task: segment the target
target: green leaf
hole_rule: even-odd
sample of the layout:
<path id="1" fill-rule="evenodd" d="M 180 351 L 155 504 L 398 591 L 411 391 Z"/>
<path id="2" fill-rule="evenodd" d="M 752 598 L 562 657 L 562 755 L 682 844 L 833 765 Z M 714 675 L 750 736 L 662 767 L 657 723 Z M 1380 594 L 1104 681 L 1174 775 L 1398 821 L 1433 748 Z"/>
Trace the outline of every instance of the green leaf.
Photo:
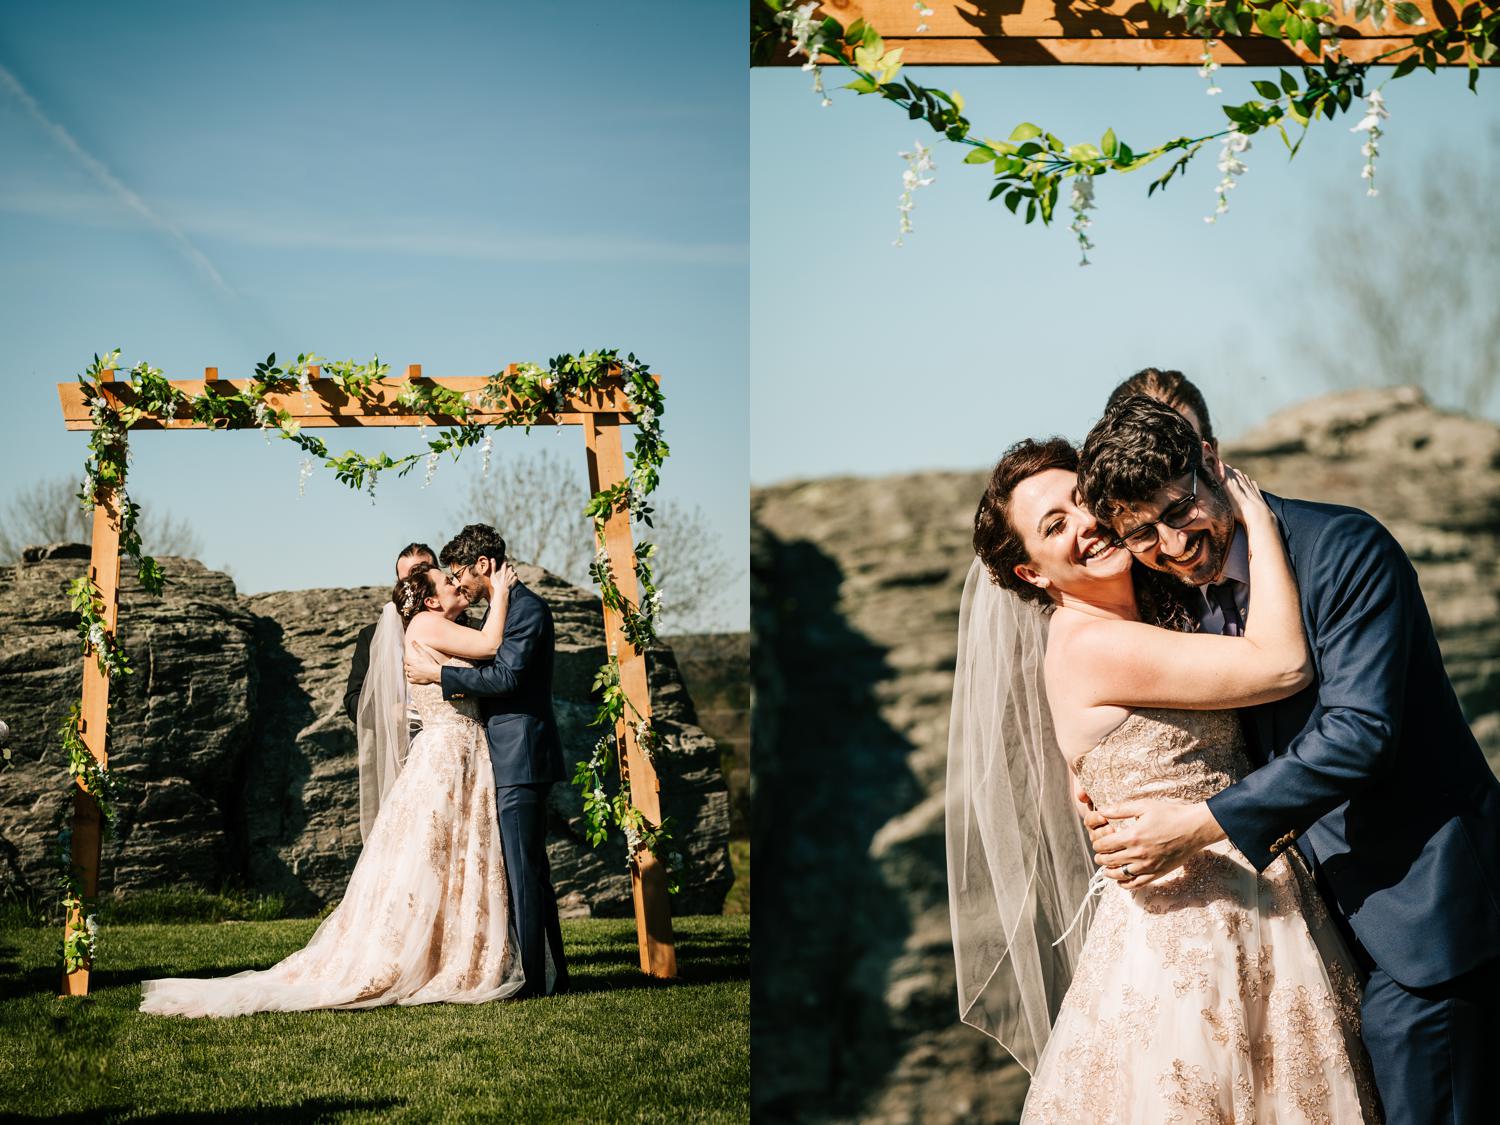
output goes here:
<path id="1" fill-rule="evenodd" d="M 877 92 L 877 86 L 873 81 L 865 77 L 859 77 L 845 84 L 843 88 L 853 90 L 860 94 L 871 94 Z"/>
<path id="2" fill-rule="evenodd" d="M 1103 154 L 1113 158 L 1116 154 L 1118 143 L 1114 130 L 1112 128 L 1107 130 L 1101 139 L 1099 147 Z"/>
<path id="3" fill-rule="evenodd" d="M 1283 68 L 1279 73 L 1281 85 L 1281 90 L 1286 94 L 1290 95 L 1296 93 L 1298 89 L 1298 84 L 1296 78 Z"/>
<path id="4" fill-rule="evenodd" d="M 968 164 L 979 164 L 989 162 L 996 159 L 996 154 L 991 150 L 986 147 L 981 146 L 976 148 L 965 157 L 963 163 Z"/>
<path id="5" fill-rule="evenodd" d="M 1278 98 L 1282 95 L 1282 91 L 1278 86 L 1271 82 L 1263 80 L 1255 80 L 1252 84 L 1256 91 L 1264 97 L 1268 99 L 1274 100 Z"/>
<path id="6" fill-rule="evenodd" d="M 1008 139 L 1013 142 L 1027 141 L 1042 135 L 1043 131 L 1038 125 L 1027 122 L 1017 126 Z"/>
<path id="7" fill-rule="evenodd" d="M 1393 10 L 1398 20 L 1405 24 L 1412 26 L 1425 26 L 1427 22 L 1419 9 L 1411 2 L 1402 2 L 1396 3 Z"/>

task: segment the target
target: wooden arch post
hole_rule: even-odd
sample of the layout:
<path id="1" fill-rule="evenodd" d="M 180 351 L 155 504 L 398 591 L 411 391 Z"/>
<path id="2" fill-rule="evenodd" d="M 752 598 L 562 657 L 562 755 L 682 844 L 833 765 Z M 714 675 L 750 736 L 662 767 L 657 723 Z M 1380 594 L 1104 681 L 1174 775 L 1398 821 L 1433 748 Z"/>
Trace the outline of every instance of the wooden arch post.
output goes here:
<path id="1" fill-rule="evenodd" d="M 107 629 L 113 634 L 117 626 L 120 566 L 121 511 L 117 489 L 108 486 L 95 494 L 89 574 L 103 603 L 103 618 Z M 74 777 L 71 829 L 70 862 L 85 904 L 97 895 L 103 829 L 101 808 L 81 777 Z M 82 692 L 78 734 L 99 767 L 108 768 L 107 732 L 110 683 L 107 674 L 102 671 L 93 649 L 83 656 Z M 88 994 L 90 965 L 64 973 L 61 993 L 67 996 Z M 75 906 L 65 920 L 64 938 L 85 926 L 84 909 Z M 101 383 L 112 383 L 114 371 L 106 370 L 99 375 Z"/>
<path id="2" fill-rule="evenodd" d="M 382 379 L 356 399 L 311 367 L 309 394 L 298 389 L 264 396 L 270 410 L 285 410 L 302 428 L 449 425 L 459 421 L 453 417 L 409 414 L 399 401 L 402 382 Z M 570 397 L 559 412 L 541 415 L 531 424 L 579 426 L 584 430 L 590 482 L 596 492 L 627 479 L 621 429 L 635 420 L 622 377 L 617 373 L 594 388 Z M 677 973 L 666 873 L 649 851 L 643 851 L 632 866 L 632 884 L 641 969 L 654 977 L 671 978 Z M 117 621 L 120 566 L 120 505 L 116 491 L 110 488 L 96 495 L 90 574 L 104 600 L 106 625 L 113 631 Z M 101 858 L 102 827 L 99 805 L 80 782 L 75 786 L 71 859 L 87 900 L 96 896 Z M 653 826 L 661 823 L 658 776 L 649 757 L 640 750 L 633 721 L 623 721 L 616 733 L 620 741 L 622 775 L 629 783 L 632 802 Z M 107 765 L 109 683 L 92 650 L 85 653 L 80 735 L 100 766 Z M 619 662 L 622 689 L 632 715 L 651 716 L 645 656 L 626 640 L 618 611 L 603 611 L 607 649 Z M 625 599 L 639 603 L 629 513 L 616 513 L 607 521 L 605 534 L 617 585 Z M 65 429 L 87 431 L 96 428 L 79 382 L 57 384 Z M 198 396 L 208 389 L 235 395 L 249 388 L 250 380 L 220 380 L 217 368 L 208 367 L 204 379 L 171 384 L 187 396 Z M 410 365 L 405 378 L 465 394 L 484 392 L 488 377 L 423 378 L 420 365 Z M 174 417 L 146 414 L 133 423 L 131 429 L 210 429 L 185 413 Z M 106 394 L 116 405 L 134 405 L 134 387 L 114 382 L 112 370 L 100 375 Z M 505 425 L 516 403 L 511 400 L 495 410 L 472 410 L 470 422 Z M 87 995 L 90 965 L 63 976 L 63 995 Z M 76 910 L 65 920 L 65 939 L 85 923 Z"/>

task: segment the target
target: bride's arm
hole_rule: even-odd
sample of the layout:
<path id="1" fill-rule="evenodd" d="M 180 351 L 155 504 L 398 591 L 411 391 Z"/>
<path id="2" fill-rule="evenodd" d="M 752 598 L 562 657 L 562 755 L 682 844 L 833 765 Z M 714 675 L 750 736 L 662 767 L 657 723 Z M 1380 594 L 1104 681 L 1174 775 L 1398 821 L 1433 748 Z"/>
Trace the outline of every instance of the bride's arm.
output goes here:
<path id="1" fill-rule="evenodd" d="M 504 563 L 495 576 L 492 601 L 483 628 L 476 630 L 459 624 L 432 612 L 419 614 L 408 629 L 409 639 L 419 642 L 444 655 L 473 660 L 492 660 L 502 643 L 511 587 L 519 580 L 509 563 Z"/>
<path id="2" fill-rule="evenodd" d="M 1213 710 L 1248 706 L 1286 698 L 1313 682 L 1312 666 L 1302 628 L 1297 588 L 1274 517 L 1253 482 L 1227 465 L 1225 485 L 1247 535 L 1253 604 L 1242 637 L 1177 632 L 1137 622 L 1091 621 L 1076 628 L 1066 639 L 1062 662 L 1091 705 L 1156 706 Z"/>

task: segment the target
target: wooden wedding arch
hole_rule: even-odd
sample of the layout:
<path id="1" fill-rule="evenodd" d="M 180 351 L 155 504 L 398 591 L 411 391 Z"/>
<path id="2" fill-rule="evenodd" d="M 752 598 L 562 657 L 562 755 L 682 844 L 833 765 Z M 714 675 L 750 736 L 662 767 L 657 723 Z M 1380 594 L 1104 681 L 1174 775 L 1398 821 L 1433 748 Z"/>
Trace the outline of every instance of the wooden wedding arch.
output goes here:
<path id="1" fill-rule="evenodd" d="M 301 428 L 454 425 L 457 418 L 409 413 L 398 401 L 403 384 L 394 380 L 380 380 L 355 398 L 313 366 L 309 370 L 310 392 L 267 393 L 263 398 L 270 411 L 285 410 Z M 564 411 L 539 415 L 532 424 L 583 427 L 591 489 L 597 493 L 627 479 L 621 428 L 636 421 L 623 379 L 615 374 L 587 391 L 567 397 Z M 666 871 L 649 849 L 641 849 L 630 866 L 641 969 L 656 978 L 677 976 Z M 112 634 L 117 624 L 121 559 L 121 510 L 117 490 L 103 487 L 95 496 L 90 575 L 103 598 L 105 625 Z M 75 785 L 70 860 L 80 875 L 85 902 L 97 895 L 103 828 L 100 807 L 79 778 Z M 649 756 L 639 744 L 636 724 L 623 718 L 617 725 L 622 774 L 629 782 L 632 802 L 653 826 L 661 823 L 659 780 Z M 627 638 L 619 610 L 603 607 L 606 643 L 619 662 L 620 687 L 640 720 L 651 715 L 645 656 Z M 91 651 L 85 653 L 79 733 L 91 756 L 105 768 L 110 681 Z M 604 526 L 604 538 L 620 593 L 633 604 L 639 604 L 629 512 L 611 512 Z M 57 385 L 65 426 L 70 431 L 96 428 L 82 385 L 76 382 Z M 250 387 L 251 380 L 220 380 L 217 368 L 209 367 L 202 380 L 174 382 L 173 387 L 191 398 L 208 390 L 237 395 Z M 463 394 L 483 394 L 490 381 L 484 377 L 423 378 L 420 364 L 406 369 L 407 381 L 423 382 Z M 115 408 L 134 405 L 135 389 L 106 370 L 99 377 L 100 391 Z M 131 429 L 205 429 L 185 413 L 182 417 L 145 414 L 132 424 Z M 467 421 L 484 424 L 508 424 L 512 401 L 470 411 Z M 90 966 L 63 975 L 62 995 L 87 995 Z M 85 925 L 81 910 L 74 909 L 65 920 L 64 937 Z"/>
<path id="2" fill-rule="evenodd" d="M 860 18 L 879 32 L 888 49 L 901 48 L 904 66 L 1057 65 L 1201 66 L 1203 55 L 1203 36 L 1187 30 L 1181 20 L 1153 10 L 1145 0 L 1095 0 L 1083 3 L 1049 0 L 926 0 L 933 14 L 919 17 L 910 0 L 823 0 L 818 16 L 832 17 L 847 27 Z M 1384 27 L 1373 29 L 1336 14 L 1330 20 L 1338 27 L 1344 53 L 1351 62 L 1364 62 L 1406 45 L 1414 35 L 1439 25 L 1441 12 L 1454 12 L 1464 4 L 1440 5 L 1433 0 L 1415 0 L 1415 6 L 1427 22 L 1425 27 L 1409 26 L 1389 17 Z M 1215 29 L 1214 61 L 1222 65 L 1286 66 L 1316 61 L 1306 47 L 1253 31 L 1246 36 L 1228 36 Z M 783 47 L 768 62 L 774 65 L 801 65 L 802 57 L 790 58 Z"/>

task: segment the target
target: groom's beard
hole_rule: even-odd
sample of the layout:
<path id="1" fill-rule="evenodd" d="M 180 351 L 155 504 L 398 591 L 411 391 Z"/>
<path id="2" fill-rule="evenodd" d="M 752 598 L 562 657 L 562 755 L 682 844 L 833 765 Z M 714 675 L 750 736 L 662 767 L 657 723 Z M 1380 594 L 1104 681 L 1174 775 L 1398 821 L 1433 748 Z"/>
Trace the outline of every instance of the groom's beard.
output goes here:
<path id="1" fill-rule="evenodd" d="M 1225 530 L 1211 526 L 1192 533 L 1177 556 L 1164 556 L 1158 546 L 1150 565 L 1186 585 L 1198 588 L 1212 583 L 1221 578 L 1235 531 L 1232 519 Z"/>

